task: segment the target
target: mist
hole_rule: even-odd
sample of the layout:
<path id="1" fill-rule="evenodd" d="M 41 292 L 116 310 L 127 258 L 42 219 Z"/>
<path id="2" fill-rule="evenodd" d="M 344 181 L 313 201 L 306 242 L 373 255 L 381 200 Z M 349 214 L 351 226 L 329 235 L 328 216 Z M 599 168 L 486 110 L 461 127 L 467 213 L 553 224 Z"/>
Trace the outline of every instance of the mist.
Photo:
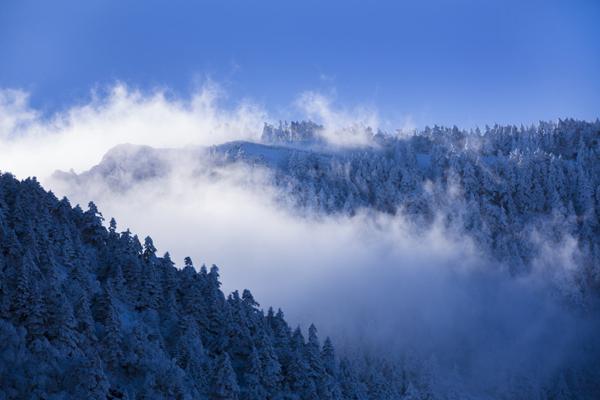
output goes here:
<path id="1" fill-rule="evenodd" d="M 217 84 L 208 82 L 187 99 L 174 98 L 165 90 L 158 89 L 145 93 L 122 84 L 117 84 L 107 89 L 105 95 L 93 91 L 90 103 L 76 104 L 63 111 L 48 115 L 30 107 L 27 93 L 20 90 L 0 90 L 0 156 L 3 170 L 9 171 L 19 177 L 36 176 L 42 180 L 51 175 L 56 169 L 82 171 L 96 164 L 110 148 L 123 143 L 142 144 L 159 147 L 176 147 L 194 145 L 210 145 L 236 139 L 258 139 L 267 115 L 257 104 L 242 100 L 230 108 L 221 106 L 226 96 Z"/>
<path id="2" fill-rule="evenodd" d="M 592 361 L 597 323 L 566 304 L 553 276 L 534 271 L 526 276 L 511 278 L 501 265 L 491 265 L 468 238 L 443 229 L 439 224 L 424 232 L 400 217 L 364 212 L 353 217 L 300 215 L 278 202 L 265 173 L 237 165 L 221 172 L 218 179 L 186 175 L 187 168 L 175 168 L 170 177 L 157 178 L 117 195 L 99 184 L 92 184 L 79 193 L 80 188 L 61 188 L 79 203 L 93 198 L 106 217 L 115 216 L 121 229 L 128 227 L 140 235 L 151 235 L 161 251 L 168 250 L 180 266 L 184 256 L 191 256 L 196 266 L 215 264 L 219 266 L 225 292 L 249 288 L 263 307 L 281 307 L 289 319 L 305 329 L 314 321 L 323 336 L 332 336 L 343 354 L 368 353 L 410 363 L 413 368 L 432 370 L 438 385 L 465 385 L 460 390 L 475 393 L 490 390 L 502 390 L 507 379 L 526 376 L 534 382 L 551 382 L 565 365 L 583 365 Z M 573 250 L 567 244 L 544 257 L 555 259 Z"/>
<path id="3" fill-rule="evenodd" d="M 251 102 L 243 102 L 231 109 L 219 107 L 219 89 L 209 85 L 189 101 L 170 99 L 162 92 L 143 94 L 118 85 L 105 97 L 44 119 L 28 107 L 25 93 L 17 91 L 5 92 L 0 97 L 0 168 L 23 178 L 32 174 L 59 196 L 66 195 L 73 204 L 94 201 L 107 220 L 115 216 L 120 231 L 129 228 L 140 236 L 150 235 L 160 251 L 168 251 L 179 266 L 185 256 L 191 256 L 196 266 L 218 264 L 225 292 L 249 288 L 263 307 L 282 307 L 289 319 L 305 328 L 314 321 L 323 336 L 332 335 L 342 352 L 352 353 L 358 348 L 399 360 L 411 358 L 422 368 L 434 369 L 441 388 L 456 373 L 473 394 L 499 387 L 510 377 L 528 375 L 536 382 L 552 381 L 564 365 L 584 365 L 597 355 L 597 324 L 584 313 L 569 307 L 560 295 L 555 278 L 534 269 L 529 275 L 511 279 L 502 266 L 490 263 L 469 238 L 435 224 L 424 232 L 401 217 L 365 211 L 351 217 L 300 214 L 278 201 L 267 171 L 238 164 L 220 169 L 217 174 L 196 174 L 188 159 L 166 160 L 172 168 L 168 174 L 140 183 L 132 182 L 127 191 L 114 191 L 102 181 L 72 185 L 51 176 L 56 169 L 83 171 L 98 163 L 107 150 L 123 142 L 170 148 L 211 145 L 239 139 L 256 140 L 269 113 Z M 337 109 L 321 95 L 307 94 L 299 96 L 300 109 L 326 125 L 326 136 L 333 145 L 361 145 L 362 135 L 343 137 L 344 127 L 378 126 L 374 112 L 356 113 Z M 561 248 L 548 249 L 538 263 L 556 263 L 556 271 L 566 270 L 575 247 L 567 241 Z"/>

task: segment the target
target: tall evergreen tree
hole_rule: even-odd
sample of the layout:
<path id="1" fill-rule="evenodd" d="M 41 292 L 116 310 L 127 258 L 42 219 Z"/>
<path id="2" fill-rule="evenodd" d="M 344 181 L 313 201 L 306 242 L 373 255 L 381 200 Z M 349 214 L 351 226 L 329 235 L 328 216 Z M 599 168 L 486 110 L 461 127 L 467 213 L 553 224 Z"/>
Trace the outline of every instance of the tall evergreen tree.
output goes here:
<path id="1" fill-rule="evenodd" d="M 211 394 L 210 398 L 217 400 L 238 400 L 240 391 L 235 373 L 232 367 L 228 353 L 225 352 L 220 356 L 213 373 L 213 377 Z"/>

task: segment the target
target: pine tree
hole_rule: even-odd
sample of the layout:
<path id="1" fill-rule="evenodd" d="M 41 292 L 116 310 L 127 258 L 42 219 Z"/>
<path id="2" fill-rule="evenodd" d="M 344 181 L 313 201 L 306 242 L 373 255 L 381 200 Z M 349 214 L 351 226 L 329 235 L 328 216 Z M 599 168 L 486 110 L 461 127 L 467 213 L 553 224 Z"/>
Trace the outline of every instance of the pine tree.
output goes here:
<path id="1" fill-rule="evenodd" d="M 101 244 L 105 240 L 106 232 L 105 228 L 102 225 L 103 218 L 101 213 L 98 210 L 96 206 L 93 202 L 89 202 L 88 206 L 88 210 L 83 213 L 82 224 L 83 238 L 89 242 L 95 244 Z"/>
<path id="2" fill-rule="evenodd" d="M 286 370 L 286 382 L 292 393 L 299 395 L 303 399 L 314 400 L 318 399 L 318 395 L 313 373 L 306 355 L 306 345 L 301 330 L 297 327 L 293 335 L 291 342 L 290 360 Z"/>
<path id="3" fill-rule="evenodd" d="M 262 385 L 263 379 L 263 374 L 261 362 L 258 352 L 255 347 L 252 347 L 249 358 L 249 365 L 244 374 L 243 380 L 243 384 L 240 398 L 244 400 L 263 400 L 267 398 L 267 392 Z"/>
<path id="4" fill-rule="evenodd" d="M 149 264 L 152 264 L 156 259 L 156 251 L 157 251 L 151 238 L 152 237 L 147 236 L 144 241 L 144 247 L 142 256 L 144 261 Z"/>
<path id="5" fill-rule="evenodd" d="M 209 359 L 199 334 L 195 321 L 190 316 L 184 316 L 181 320 L 177 333 L 177 339 L 174 352 L 174 358 L 178 366 L 186 372 L 193 381 L 196 387 L 200 393 L 207 394 L 209 387 Z"/>
<path id="6" fill-rule="evenodd" d="M 349 359 L 344 358 L 340 361 L 339 376 L 339 380 L 340 388 L 343 398 L 351 400 L 367 400 L 368 398 L 367 388 L 359 378 L 355 370 L 351 365 Z"/>
<path id="7" fill-rule="evenodd" d="M 312 380 L 320 397 L 325 398 L 327 397 L 325 383 L 326 380 L 324 367 L 321 358 L 321 350 L 316 328 L 313 323 L 309 327 L 309 331 L 308 341 L 305 346 L 306 359 L 308 363 L 308 369 L 309 379 Z"/>
<path id="8" fill-rule="evenodd" d="M 14 292 L 11 310 L 11 314 L 16 318 L 18 322 L 23 322 L 27 319 L 29 311 L 29 307 L 31 299 L 31 285 L 30 280 L 32 277 L 34 267 L 32 258 L 30 253 L 26 253 L 22 260 L 19 264 L 19 268 L 15 271 L 16 276 L 15 277 Z"/>
<path id="9" fill-rule="evenodd" d="M 321 353 L 322 364 L 324 369 L 322 379 L 321 388 L 321 398 L 324 399 L 336 399 L 334 400 L 342 399 L 342 394 L 338 379 L 338 370 L 336 360 L 334 347 L 329 337 L 327 337 L 324 343 Z"/>
<path id="10" fill-rule="evenodd" d="M 99 320 L 103 326 L 103 330 L 100 342 L 102 353 L 102 357 L 106 364 L 112 369 L 118 368 L 123 357 L 122 344 L 123 346 L 120 323 L 118 316 L 112 302 L 112 296 L 110 290 L 105 290 L 99 297 L 97 307 Z"/>
<path id="11" fill-rule="evenodd" d="M 220 357 L 213 373 L 213 377 L 211 395 L 211 399 L 220 400 L 238 400 L 240 391 L 235 373 L 232 367 L 229 355 L 225 352 Z"/>
<path id="12" fill-rule="evenodd" d="M 257 343 L 258 347 L 262 373 L 261 382 L 266 391 L 271 394 L 268 398 L 277 398 L 273 394 L 279 393 L 282 380 L 281 369 L 281 365 L 277 357 L 275 350 L 272 345 L 270 337 L 265 331 L 261 331 L 259 334 Z"/>
<path id="13" fill-rule="evenodd" d="M 76 345 L 77 340 L 76 335 L 76 329 L 77 323 L 75 319 L 71 304 L 63 293 L 62 288 L 51 285 L 48 291 L 46 306 L 47 313 L 46 322 L 47 335 L 50 340 L 55 340 L 59 341 L 65 346 L 73 349 Z"/>
<path id="14" fill-rule="evenodd" d="M 44 317 L 46 313 L 42 296 L 40 291 L 39 285 L 37 281 L 33 281 L 31 284 L 31 290 L 29 299 L 29 303 L 26 308 L 25 326 L 28 332 L 28 339 L 30 340 L 40 339 L 46 332 L 46 322 Z"/>

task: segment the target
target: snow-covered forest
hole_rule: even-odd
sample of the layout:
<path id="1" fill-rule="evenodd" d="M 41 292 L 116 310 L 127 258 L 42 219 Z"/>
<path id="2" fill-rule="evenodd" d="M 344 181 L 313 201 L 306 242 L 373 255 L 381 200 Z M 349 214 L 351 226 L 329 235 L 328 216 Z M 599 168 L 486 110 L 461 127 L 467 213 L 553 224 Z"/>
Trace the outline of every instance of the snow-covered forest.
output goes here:
<path id="1" fill-rule="evenodd" d="M 555 247 L 572 238 L 577 244 L 573 262 L 577 270 L 576 281 L 583 297 L 590 290 L 600 290 L 600 139 L 600 121 L 560 120 L 556 122 L 542 122 L 532 127 L 496 126 L 467 131 L 454 128 L 435 127 L 403 134 L 373 133 L 369 128 L 358 130 L 363 137 L 360 145 L 338 146 L 330 144 L 322 126 L 309 121 L 265 125 L 261 142 L 236 141 L 206 148 L 156 149 L 144 146 L 120 146 L 108 152 L 100 164 L 79 175 L 59 172 L 54 177 L 74 192 L 83 187 L 100 185 L 96 192 L 130 190 L 140 183 L 159 179 L 177 173 L 176 163 L 184 163 L 194 176 L 217 180 L 224 176 L 224 167 L 239 165 L 252 170 L 266 172 L 267 178 L 261 177 L 260 183 L 276 189 L 277 201 L 305 215 L 354 215 L 362 212 L 401 215 L 413 222 L 416 229 L 424 230 L 438 222 L 448 229 L 467 235 L 474 240 L 482 256 L 501 263 L 513 274 L 525 273 L 540 256 L 543 247 Z M 246 172 L 240 185 L 257 185 L 256 176 Z"/>
<path id="2" fill-rule="evenodd" d="M 331 340 L 327 338 L 321 341 L 313 324 L 305 331 L 288 325 L 281 310 L 261 310 L 249 290 L 225 296 L 220 289 L 218 267 L 195 267 L 188 257 L 180 268 L 176 268 L 168 253 L 158 256 L 151 238 L 146 236 L 143 243 L 129 231 L 118 232 L 114 219 L 104 228 L 102 216 L 92 202 L 86 211 L 43 190 L 35 178 L 20 182 L 7 173 L 0 176 L 1 307 L 0 312 L 0 398 L 7 399 L 204 399 L 296 399 L 384 398 L 382 394 L 408 390 L 408 382 L 383 365 L 373 364 L 363 370 L 346 359 L 338 360 Z"/>
<path id="3" fill-rule="evenodd" d="M 339 216 L 347 219 L 397 215 L 408 220 L 414 236 L 440 225 L 443 232 L 471 239 L 483 264 L 514 281 L 561 267 L 562 274 L 552 274 L 550 295 L 569 315 L 565 320 L 551 318 L 535 327 L 518 321 L 522 336 L 508 339 L 495 314 L 518 312 L 497 307 L 467 330 L 493 332 L 507 341 L 566 334 L 580 345 L 576 353 L 568 348 L 516 347 L 533 364 L 538 357 L 548 363 L 538 369 L 504 368 L 510 357 L 493 351 L 489 382 L 464 383 L 472 343 L 464 343 L 465 361 L 443 353 L 376 351 L 356 341 L 335 350 L 336 331 L 330 339 L 319 335 L 314 325 L 299 327 L 287 323 L 282 311 L 262 308 L 248 289 L 223 294 L 217 267 L 195 266 L 189 257 L 176 267 L 168 252 L 160 257 L 150 236 L 141 241 L 132 231 L 118 229 L 115 220 L 105 221 L 93 202 L 84 210 L 44 190 L 34 178 L 21 181 L 6 173 L 0 176 L 0 398 L 197 399 L 441 399 L 485 398 L 551 400 L 600 397 L 600 341 L 563 326 L 553 326 L 554 321 L 584 321 L 585 333 L 597 329 L 600 286 L 600 122 L 565 120 L 531 127 L 496 126 L 474 131 L 437 127 L 409 133 L 392 134 L 356 128 L 357 143 L 340 145 L 328 140 L 326 128 L 308 121 L 265 126 L 261 140 L 230 142 L 215 146 L 167 149 L 128 145 L 113 148 L 97 166 L 81 174 L 57 172 L 52 180 L 62 191 L 90 195 L 139 193 L 153 183 L 161 184 L 185 170 L 197 185 L 231 178 L 233 170 L 236 185 L 262 188 L 273 194 L 274 202 L 298 218 L 316 219 Z M 381 333 L 372 319 L 357 322 L 375 337 Z M 384 310 L 397 311 L 392 293 L 378 307 Z M 563 247 L 571 243 L 566 257 L 548 250 Z M 497 298 L 517 308 L 520 304 Z M 494 371 L 494 360 L 504 366 Z M 402 338 L 403 328 L 393 334 Z"/>
<path id="4" fill-rule="evenodd" d="M 487 127 L 482 131 L 464 131 L 457 128 L 434 127 L 400 137 L 380 133 L 373 136 L 373 142 L 370 147 L 330 153 L 292 152 L 284 169 L 275 169 L 275 182 L 298 207 L 326 213 L 354 213 L 365 208 L 387 213 L 401 213 L 420 225 L 429 225 L 438 217 L 446 225 L 464 232 L 473 237 L 483 254 L 505 263 L 513 273 L 523 272 L 540 251 L 536 241 L 556 246 L 570 236 L 576 239 L 579 251 L 576 262 L 581 273 L 580 282 L 596 291 L 600 288 L 600 144 L 600 122 L 590 123 L 565 119 L 556 123 L 544 122 L 532 127 L 501 126 Z M 312 140 L 314 125 L 293 123 L 277 127 L 267 126 L 263 137 L 271 143 L 301 143 Z"/>
<path id="5" fill-rule="evenodd" d="M 600 400 L 600 0 L 526 0 L 234 1 L 0 0 L 0 400 Z"/>

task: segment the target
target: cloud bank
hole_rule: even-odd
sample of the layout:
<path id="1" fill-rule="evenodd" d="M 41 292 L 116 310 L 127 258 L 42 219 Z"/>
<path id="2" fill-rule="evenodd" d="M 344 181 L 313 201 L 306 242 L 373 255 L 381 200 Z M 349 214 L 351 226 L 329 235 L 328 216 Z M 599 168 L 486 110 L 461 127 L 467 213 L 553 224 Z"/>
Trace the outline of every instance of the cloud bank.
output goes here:
<path id="1" fill-rule="evenodd" d="M 22 177 L 34 175 L 43 180 L 56 169 L 81 171 L 89 168 L 100 161 L 101 157 L 111 148 L 121 143 L 143 144 L 158 147 L 177 147 L 193 145 L 210 145 L 236 139 L 255 139 L 259 137 L 264 122 L 267 118 L 266 112 L 258 106 L 249 102 L 242 102 L 230 109 L 220 106 L 224 95 L 216 84 L 206 84 L 188 100 L 170 98 L 166 92 L 158 90 L 146 94 L 119 84 L 110 89 L 106 96 L 95 95 L 90 103 L 75 106 L 45 118 L 37 111 L 29 107 L 27 93 L 16 90 L 0 90 L 0 150 L 1 168 Z"/>
<path id="2" fill-rule="evenodd" d="M 56 169 L 81 171 L 97 164 L 106 151 L 119 143 L 133 143 L 168 148 L 215 144 L 238 139 L 257 139 L 269 113 L 257 105 L 245 101 L 230 109 L 221 106 L 219 88 L 208 85 L 188 101 L 172 99 L 160 90 L 147 95 L 118 84 L 105 96 L 45 119 L 28 106 L 25 92 L 0 91 L 0 169 L 22 176 L 37 175 L 47 187 L 79 204 L 93 199 L 107 218 L 114 216 L 122 230 L 128 227 L 140 235 L 151 235 L 161 251 L 169 250 L 178 263 L 189 254 L 196 263 L 219 264 L 226 290 L 250 288 L 263 306 L 283 306 L 291 320 L 305 325 L 314 320 L 325 334 L 332 334 L 345 349 L 366 348 L 398 358 L 413 355 L 416 360 L 432 360 L 426 368 L 437 368 L 440 381 L 457 372 L 473 393 L 482 393 L 522 374 L 535 377 L 534 382 L 553 380 L 559 367 L 572 363 L 584 365 L 598 347 L 586 353 L 580 343 L 593 343 L 594 322 L 567 308 L 539 273 L 513 280 L 485 263 L 471 241 L 436 226 L 428 232 L 418 232 L 400 216 L 362 214 L 352 217 L 301 216 L 277 202 L 268 172 L 237 165 L 198 175 L 186 160 L 170 160 L 171 172 L 118 193 L 97 182 L 75 187 L 48 177 Z M 326 125 L 325 136 L 334 144 L 361 143 L 365 126 L 378 127 L 376 113 L 336 110 L 325 96 L 309 92 L 298 99 L 299 108 Z M 568 261 L 573 248 L 568 244 L 556 254 Z M 547 260 L 556 259 L 548 248 Z"/>

